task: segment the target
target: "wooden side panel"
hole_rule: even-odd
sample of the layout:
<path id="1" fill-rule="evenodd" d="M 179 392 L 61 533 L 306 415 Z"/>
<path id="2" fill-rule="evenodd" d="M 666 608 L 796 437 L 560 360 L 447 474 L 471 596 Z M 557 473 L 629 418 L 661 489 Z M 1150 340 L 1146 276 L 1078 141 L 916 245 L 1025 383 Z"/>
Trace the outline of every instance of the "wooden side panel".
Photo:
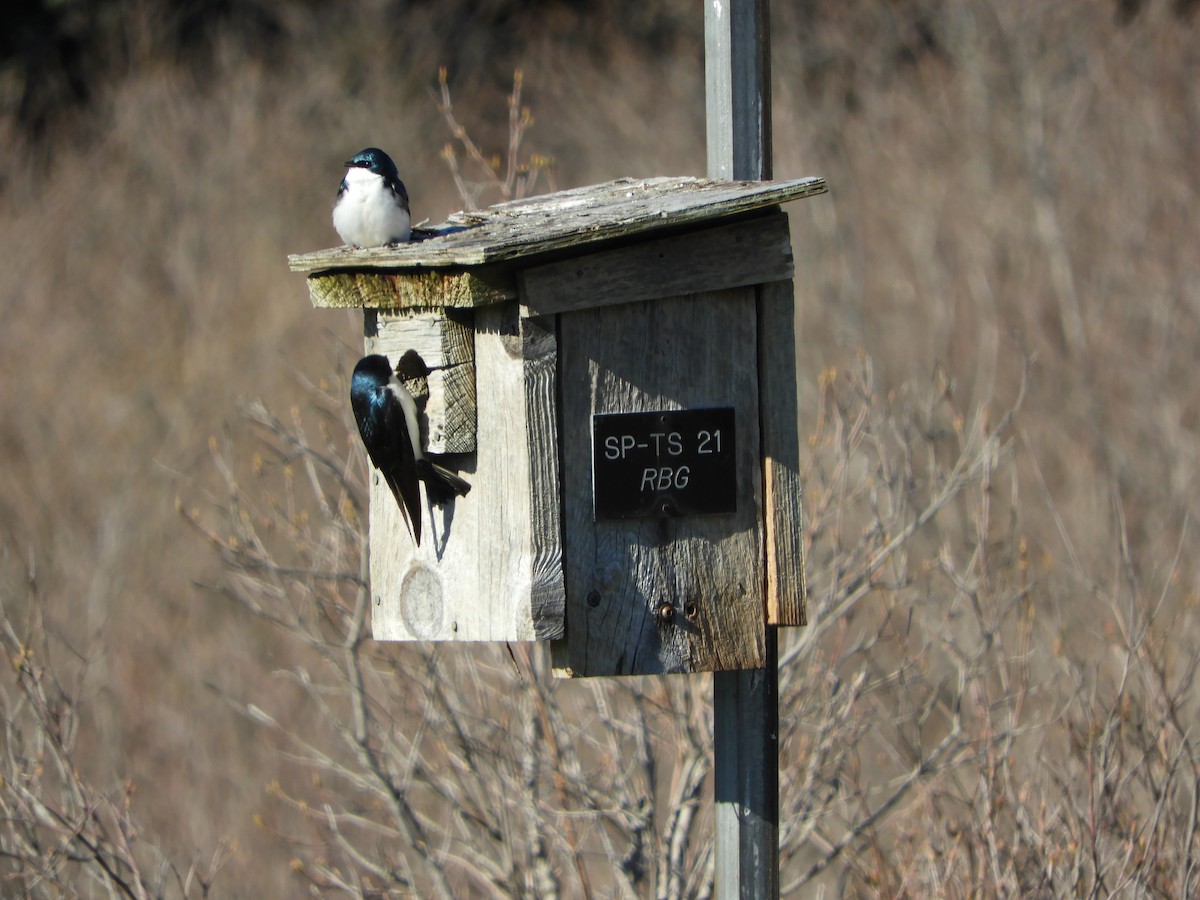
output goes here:
<path id="1" fill-rule="evenodd" d="M 530 641 L 562 636 L 564 597 L 559 519 L 557 440 L 551 406 L 541 409 L 555 394 L 556 348 L 553 332 L 520 323 L 515 302 L 484 307 L 475 313 L 474 343 L 476 396 L 478 401 L 477 453 L 449 458 L 461 462 L 461 473 L 472 485 L 471 493 L 441 510 L 426 503 L 421 546 L 415 548 L 393 497 L 377 474 L 372 478 L 370 519 L 374 638 L 381 640 Z"/>
<path id="2" fill-rule="evenodd" d="M 699 292 L 712 291 L 792 278 L 793 262 L 787 215 L 777 210 L 769 214 L 692 233 L 642 242 L 628 247 L 594 253 L 523 270 L 518 277 L 522 302 L 537 312 L 548 314 Z"/>
<path id="3" fill-rule="evenodd" d="M 759 459 L 758 367 L 754 288 L 741 289 L 591 310 L 563 316 L 560 324 L 568 638 L 555 647 L 555 666 L 567 675 L 651 674 L 760 667 L 764 657 L 764 545 L 761 527 L 762 469 Z M 655 519 L 593 520 L 592 414 L 734 406 L 736 418 L 737 509 L 733 514 Z"/>
<path id="4" fill-rule="evenodd" d="M 531 317 L 521 308 L 520 334 L 522 358 L 524 362 L 525 449 L 529 462 L 531 574 L 530 615 L 537 640 L 559 639 L 564 635 L 565 587 L 559 463 L 557 352 L 556 319 Z"/>
<path id="5" fill-rule="evenodd" d="M 789 279 L 758 286 L 759 374 L 761 395 L 767 578 L 767 622 L 773 625 L 806 625 L 806 588 L 802 538 L 802 496 L 800 483 L 793 284 Z"/>

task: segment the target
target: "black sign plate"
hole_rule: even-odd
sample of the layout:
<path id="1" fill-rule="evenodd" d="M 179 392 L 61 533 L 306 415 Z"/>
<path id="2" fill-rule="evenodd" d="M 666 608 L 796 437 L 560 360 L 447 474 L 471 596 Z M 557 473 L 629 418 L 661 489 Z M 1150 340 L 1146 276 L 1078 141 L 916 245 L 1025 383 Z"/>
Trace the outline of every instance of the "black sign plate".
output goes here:
<path id="1" fill-rule="evenodd" d="M 593 479 L 595 519 L 605 519 L 716 514 L 737 512 L 734 408 L 712 408 L 593 416 Z"/>

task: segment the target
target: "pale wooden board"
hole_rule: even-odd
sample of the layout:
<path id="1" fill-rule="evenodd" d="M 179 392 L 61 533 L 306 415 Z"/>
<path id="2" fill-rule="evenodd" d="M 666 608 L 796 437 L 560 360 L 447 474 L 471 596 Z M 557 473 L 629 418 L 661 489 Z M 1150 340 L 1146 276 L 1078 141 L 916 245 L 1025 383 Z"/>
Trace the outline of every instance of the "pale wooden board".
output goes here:
<path id="1" fill-rule="evenodd" d="M 524 396 L 526 433 L 524 446 L 529 458 L 531 580 L 530 597 L 530 616 L 538 641 L 562 638 L 564 631 L 565 600 L 559 459 L 556 320 L 530 317 L 522 306 L 520 323 L 521 355 L 525 362 Z"/>
<path id="2" fill-rule="evenodd" d="M 500 204 L 479 211 L 458 214 L 429 237 L 394 247 L 359 249 L 344 247 L 288 256 L 292 271 L 308 273 L 332 269 L 405 269 L 477 266 L 641 234 L 657 229 L 674 228 L 739 214 L 826 192 L 825 180 L 815 177 L 776 181 L 723 181 L 677 176 L 640 179 L 628 178 Z"/>
<path id="3" fill-rule="evenodd" d="M 477 454 L 453 458 L 465 464 L 462 474 L 472 485 L 471 493 L 431 515 L 426 503 L 422 545 L 415 549 L 393 497 L 376 473 L 371 485 L 370 534 L 374 638 L 381 640 L 529 641 L 555 638 L 562 635 L 564 596 L 560 541 L 557 438 L 547 398 L 554 397 L 556 346 L 553 333 L 521 327 L 515 302 L 486 307 L 475 313 L 476 394 L 478 401 Z"/>
<path id="4" fill-rule="evenodd" d="M 440 369 L 474 361 L 474 334 L 469 313 L 452 316 L 443 311 L 418 310 L 375 315 L 373 324 L 368 317 L 368 336 L 373 336 L 380 353 L 395 353 L 397 357 L 408 349 L 415 350 L 430 369 Z"/>
<path id="5" fill-rule="evenodd" d="M 704 291 L 711 291 L 792 278 L 793 262 L 787 215 L 777 212 L 682 235 L 647 240 L 640 243 L 521 270 L 518 279 L 522 302 L 539 313 L 550 314 Z"/>
<path id="6" fill-rule="evenodd" d="M 763 536 L 760 523 L 762 491 L 759 437 L 757 344 L 754 288 L 610 307 L 564 315 L 560 319 L 568 637 L 553 648 L 558 671 L 573 676 L 684 672 L 759 667 L 763 662 L 765 619 Z M 593 521 L 591 416 L 595 413 L 634 412 L 733 405 L 736 411 L 738 512 L 719 516 L 689 516 L 669 520 L 669 540 L 662 541 L 658 520 Z M 654 614 L 664 601 L 675 609 L 667 623 Z M 696 604 L 693 616 L 684 614 L 689 602 Z"/>
<path id="7" fill-rule="evenodd" d="M 803 521 L 799 460 L 794 304 L 794 289 L 791 281 L 777 281 L 758 286 L 759 374 L 763 452 L 767 571 L 767 622 L 773 625 L 806 625 L 806 586 L 801 533 Z"/>
<path id="8" fill-rule="evenodd" d="M 470 313 L 457 313 L 458 319 L 441 311 L 399 311 L 389 314 L 367 312 L 366 351 L 386 356 L 394 368 L 402 355 L 410 349 L 416 351 L 431 371 L 427 377 L 428 395 L 422 416 L 423 446 L 431 454 L 468 453 L 476 449 L 476 412 L 474 332 L 469 323 Z"/>

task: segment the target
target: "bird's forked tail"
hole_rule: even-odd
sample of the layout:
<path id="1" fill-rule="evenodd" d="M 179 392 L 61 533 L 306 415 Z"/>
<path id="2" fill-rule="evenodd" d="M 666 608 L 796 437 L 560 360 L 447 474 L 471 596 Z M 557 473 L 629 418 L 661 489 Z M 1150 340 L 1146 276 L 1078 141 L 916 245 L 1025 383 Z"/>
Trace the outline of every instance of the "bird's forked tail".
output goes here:
<path id="1" fill-rule="evenodd" d="M 424 458 L 417 460 L 417 475 L 425 483 L 428 495 L 431 501 L 438 505 L 443 505 L 453 500 L 457 496 L 464 496 L 469 492 L 471 485 L 458 475 L 442 466 L 427 459 Z"/>

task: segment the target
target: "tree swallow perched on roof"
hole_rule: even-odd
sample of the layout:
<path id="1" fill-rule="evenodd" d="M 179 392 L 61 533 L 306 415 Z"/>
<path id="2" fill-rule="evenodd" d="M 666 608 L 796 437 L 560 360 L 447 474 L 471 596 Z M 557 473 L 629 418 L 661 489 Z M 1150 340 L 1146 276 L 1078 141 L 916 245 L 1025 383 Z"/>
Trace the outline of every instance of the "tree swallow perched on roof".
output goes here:
<path id="1" fill-rule="evenodd" d="M 419 547 L 421 535 L 421 511 L 418 481 L 424 481 L 431 502 L 441 505 L 467 493 L 472 486 L 459 476 L 426 458 L 422 450 L 416 404 L 412 395 L 394 373 L 387 358 L 381 355 L 369 355 L 358 362 L 353 373 L 350 391 L 351 403 L 361 436 L 373 465 L 380 470 L 402 511 L 415 542 Z"/>
<path id="2" fill-rule="evenodd" d="M 412 231 L 408 197 L 393 160 L 379 148 L 367 148 L 356 154 L 345 163 L 347 171 L 340 185 L 333 209 L 333 226 L 344 242 L 357 247 L 375 247 L 407 241 Z"/>

